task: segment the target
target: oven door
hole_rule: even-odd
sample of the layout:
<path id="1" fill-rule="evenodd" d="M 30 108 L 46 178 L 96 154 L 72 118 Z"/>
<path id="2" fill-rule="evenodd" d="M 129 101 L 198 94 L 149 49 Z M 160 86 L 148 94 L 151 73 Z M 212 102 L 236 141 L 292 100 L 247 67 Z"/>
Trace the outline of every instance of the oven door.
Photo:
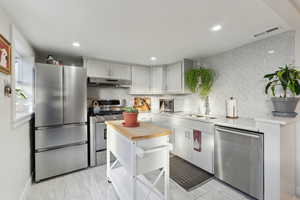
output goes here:
<path id="1" fill-rule="evenodd" d="M 105 150 L 106 148 L 106 143 L 107 131 L 105 123 L 96 123 L 95 130 L 95 150 L 98 151 Z"/>

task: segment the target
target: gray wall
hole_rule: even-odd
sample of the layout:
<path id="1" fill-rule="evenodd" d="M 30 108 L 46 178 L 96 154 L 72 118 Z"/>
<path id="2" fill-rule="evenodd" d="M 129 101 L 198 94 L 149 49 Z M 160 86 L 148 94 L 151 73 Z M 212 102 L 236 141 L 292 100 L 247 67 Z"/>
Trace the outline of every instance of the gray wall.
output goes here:
<path id="1" fill-rule="evenodd" d="M 272 37 L 249 44 L 243 46 L 217 55 L 205 58 L 200 61 L 204 66 L 214 69 L 217 73 L 217 77 L 211 94 L 210 95 L 212 114 L 218 114 L 225 115 L 225 100 L 233 96 L 237 98 L 238 102 L 239 115 L 245 117 L 252 117 L 265 116 L 269 115 L 272 109 L 271 103 L 268 96 L 264 95 L 264 87 L 266 83 L 263 77 L 265 74 L 270 73 L 277 69 L 281 65 L 290 64 L 294 63 L 295 58 L 294 54 L 295 50 L 295 32 L 287 32 Z M 269 54 L 268 50 L 274 50 L 275 54 Z"/>
<path id="2" fill-rule="evenodd" d="M 20 197 L 26 184 L 30 178 L 30 154 L 29 131 L 29 123 L 26 123 L 16 128 L 13 127 L 12 118 L 12 98 L 0 98 L 0 156 L 1 160 L 0 171 L 0 187 L 1 199 L 10 200 L 16 200 L 20 199 Z M 10 34 L 11 36 L 10 30 L 12 23 L 0 6 L 0 33 L 7 39 L 11 41 Z M 0 79 L 9 82 L 11 81 L 11 76 L 4 75 L 3 73 L 0 73 Z"/>

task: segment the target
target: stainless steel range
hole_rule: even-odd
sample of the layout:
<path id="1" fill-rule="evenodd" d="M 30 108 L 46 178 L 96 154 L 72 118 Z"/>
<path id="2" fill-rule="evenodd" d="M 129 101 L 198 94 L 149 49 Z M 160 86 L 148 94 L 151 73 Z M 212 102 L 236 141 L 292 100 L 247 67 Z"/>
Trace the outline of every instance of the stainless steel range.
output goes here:
<path id="1" fill-rule="evenodd" d="M 90 130 L 89 139 L 89 147 L 90 154 L 89 165 L 92 167 L 105 164 L 106 162 L 106 130 L 107 132 L 105 121 L 118 120 L 123 120 L 122 111 L 123 106 L 120 104 L 120 100 L 96 100 L 92 103 L 92 107 L 89 110 L 89 132 Z"/>

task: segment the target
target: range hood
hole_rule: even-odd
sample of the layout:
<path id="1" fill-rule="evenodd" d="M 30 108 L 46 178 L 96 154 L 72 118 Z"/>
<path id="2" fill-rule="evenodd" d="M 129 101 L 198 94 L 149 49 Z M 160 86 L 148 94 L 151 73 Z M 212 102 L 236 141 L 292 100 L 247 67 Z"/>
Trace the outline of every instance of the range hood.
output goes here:
<path id="1" fill-rule="evenodd" d="M 123 88 L 127 88 L 131 87 L 131 80 L 119 79 L 106 78 L 94 77 L 89 77 L 88 80 L 88 84 L 89 86 L 102 87 L 114 87 Z"/>

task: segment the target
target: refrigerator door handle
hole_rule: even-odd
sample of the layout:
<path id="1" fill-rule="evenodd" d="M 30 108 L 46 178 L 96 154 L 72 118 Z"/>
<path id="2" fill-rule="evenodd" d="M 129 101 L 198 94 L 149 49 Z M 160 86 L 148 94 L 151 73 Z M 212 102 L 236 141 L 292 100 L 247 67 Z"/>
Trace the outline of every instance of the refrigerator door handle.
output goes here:
<path id="1" fill-rule="evenodd" d="M 57 146 L 56 147 L 42 148 L 35 150 L 36 154 L 37 153 L 53 150 L 60 149 L 72 146 L 78 146 L 82 145 L 87 144 L 87 141 L 83 141 L 85 142 L 81 142 L 69 144 Z"/>
<path id="2" fill-rule="evenodd" d="M 61 125 L 54 126 L 42 127 L 36 127 L 35 130 L 45 130 L 58 128 L 63 127 L 67 127 L 65 128 L 72 127 L 78 127 L 83 126 L 88 124 L 84 122 L 82 123 L 71 124 Z"/>

